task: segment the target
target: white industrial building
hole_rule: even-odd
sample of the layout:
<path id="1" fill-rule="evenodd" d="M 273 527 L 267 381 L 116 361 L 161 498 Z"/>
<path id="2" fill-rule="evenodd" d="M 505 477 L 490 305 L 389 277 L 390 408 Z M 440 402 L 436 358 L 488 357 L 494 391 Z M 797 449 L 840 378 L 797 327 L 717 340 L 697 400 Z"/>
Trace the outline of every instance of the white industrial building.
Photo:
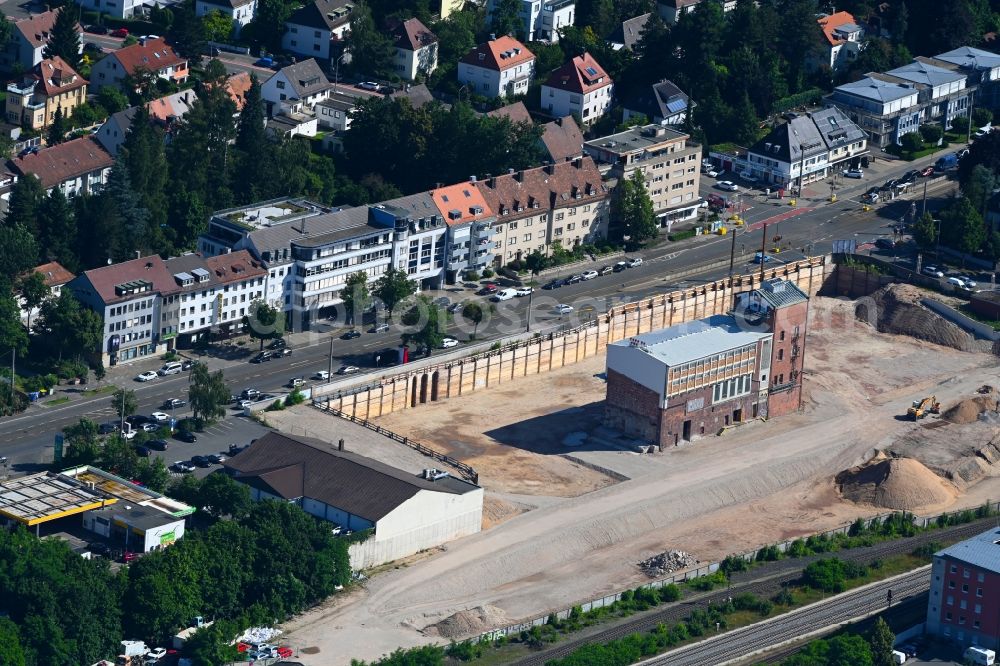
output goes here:
<path id="1" fill-rule="evenodd" d="M 422 474 L 413 474 L 316 439 L 295 437 L 271 431 L 225 463 L 225 468 L 236 480 L 249 486 L 254 500 L 272 499 L 293 502 L 312 515 L 335 524 L 342 532 L 372 530 L 370 538 L 350 546 L 351 566 L 355 569 L 370 568 L 481 531 L 483 488 L 438 470 L 427 470 Z"/>

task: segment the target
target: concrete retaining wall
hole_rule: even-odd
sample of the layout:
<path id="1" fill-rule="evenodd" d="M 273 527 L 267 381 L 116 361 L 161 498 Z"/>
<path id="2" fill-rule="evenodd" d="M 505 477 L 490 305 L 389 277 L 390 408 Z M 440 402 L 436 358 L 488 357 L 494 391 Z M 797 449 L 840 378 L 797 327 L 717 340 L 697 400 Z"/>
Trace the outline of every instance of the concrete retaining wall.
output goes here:
<path id="1" fill-rule="evenodd" d="M 1000 338 L 1000 332 L 996 331 L 989 325 L 971 318 L 957 310 L 943 303 L 932 299 L 921 299 L 922 304 L 980 339 L 996 341 Z"/>

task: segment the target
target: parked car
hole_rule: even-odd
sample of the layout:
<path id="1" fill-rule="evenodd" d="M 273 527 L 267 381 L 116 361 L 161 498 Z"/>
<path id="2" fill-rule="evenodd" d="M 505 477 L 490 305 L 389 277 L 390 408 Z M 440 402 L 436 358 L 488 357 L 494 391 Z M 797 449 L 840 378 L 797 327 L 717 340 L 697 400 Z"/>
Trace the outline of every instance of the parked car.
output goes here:
<path id="1" fill-rule="evenodd" d="M 510 288 L 506 289 L 500 290 L 493 295 L 490 300 L 497 302 L 501 302 L 515 298 L 517 294 L 515 289 Z"/>
<path id="2" fill-rule="evenodd" d="M 201 455 L 196 455 L 191 458 L 192 464 L 198 467 L 206 468 L 210 466 L 211 462 L 207 456 Z"/>
<path id="3" fill-rule="evenodd" d="M 178 460 L 174 462 L 170 467 L 171 470 L 180 473 L 189 473 L 195 470 L 194 466 L 187 462 Z"/>
<path id="4" fill-rule="evenodd" d="M 740 178 L 745 181 L 752 184 L 758 182 L 759 178 L 750 172 L 744 172 L 740 174 Z"/>
<path id="5" fill-rule="evenodd" d="M 882 190 L 887 191 L 891 190 L 896 187 L 899 181 L 898 179 L 888 179 L 882 186 Z"/>
<path id="6" fill-rule="evenodd" d="M 354 374 L 360 371 L 360 368 L 357 366 L 349 365 L 345 365 L 338 370 L 338 374 L 343 375 Z"/>
<path id="7" fill-rule="evenodd" d="M 542 288 L 544 290 L 551 290 L 559 288 L 563 285 L 563 281 L 560 279 L 554 279 L 543 285 Z"/>
<path id="8" fill-rule="evenodd" d="M 288 385 L 291 388 L 297 388 L 305 384 L 305 379 L 302 377 L 294 377 L 289 380 Z"/>
<path id="9" fill-rule="evenodd" d="M 275 357 L 284 357 L 292 355 L 293 351 L 291 348 L 285 347 L 274 353 Z"/>
<path id="10" fill-rule="evenodd" d="M 241 399 L 236 402 L 237 409 L 246 409 L 251 407 L 253 403 L 251 400 Z"/>
<path id="11" fill-rule="evenodd" d="M 195 443 L 197 440 L 197 436 L 193 433 L 189 431 L 184 430 L 180 430 L 173 436 L 177 439 L 186 443 Z"/>
<path id="12" fill-rule="evenodd" d="M 900 182 L 911 183 L 916 181 L 920 174 L 920 170 L 910 170 L 900 178 Z"/>
<path id="13" fill-rule="evenodd" d="M 168 448 L 168 442 L 163 439 L 156 439 L 154 440 L 150 440 L 145 444 L 148 448 L 159 451 L 166 451 Z"/>
<path id="14" fill-rule="evenodd" d="M 146 656 L 147 659 L 151 659 L 150 658 L 158 660 L 164 658 L 167 654 L 167 650 L 161 647 L 157 647 L 149 651 Z"/>
<path id="15" fill-rule="evenodd" d="M 158 423 L 163 423 L 169 421 L 170 417 L 169 415 L 163 412 L 157 412 L 152 412 L 151 416 L 154 421 Z"/>
<path id="16" fill-rule="evenodd" d="M 328 380 L 331 374 L 327 371 L 318 371 L 312 375 L 312 379 L 317 380 Z"/>
<path id="17" fill-rule="evenodd" d="M 872 192 L 870 191 L 861 196 L 861 198 L 864 203 L 873 204 L 878 202 L 880 198 L 880 195 L 878 191 Z"/>
<path id="18" fill-rule="evenodd" d="M 758 264 L 768 263 L 772 261 L 771 255 L 757 251 L 755 254 L 753 261 L 753 263 Z"/>
<path id="19" fill-rule="evenodd" d="M 261 351 L 252 358 L 250 362 L 253 363 L 262 363 L 268 361 L 272 356 L 270 352 L 266 351 Z"/>
<path id="20" fill-rule="evenodd" d="M 716 187 L 725 191 L 735 192 L 739 190 L 739 187 L 731 181 L 725 180 L 716 182 Z"/>
<path id="21" fill-rule="evenodd" d="M 613 267 L 613 272 L 617 273 L 625 270 L 629 267 L 629 263 L 625 261 L 618 261 Z"/>
<path id="22" fill-rule="evenodd" d="M 87 42 L 84 46 L 84 50 L 86 51 L 98 53 L 103 51 L 103 47 L 99 44 L 94 42 Z"/>
<path id="23" fill-rule="evenodd" d="M 141 426 L 143 424 L 153 422 L 153 421 L 150 417 L 140 414 L 136 414 L 125 417 L 125 421 L 135 427 Z"/>
<path id="24" fill-rule="evenodd" d="M 151 381 L 157 378 L 157 373 L 153 371 L 145 371 L 136 376 L 135 380 L 139 382 L 146 382 Z"/>
<path id="25" fill-rule="evenodd" d="M 639 257 L 635 257 L 626 260 L 628 264 L 628 267 L 633 268 L 642 265 L 643 259 Z"/>
<path id="26" fill-rule="evenodd" d="M 175 398 L 166 400 L 163 404 L 163 407 L 167 409 L 175 409 L 186 405 L 186 401 L 182 399 Z"/>
<path id="27" fill-rule="evenodd" d="M 450 348 L 455 347 L 459 345 L 459 341 L 457 339 L 449 337 L 444 337 L 441 342 L 441 348 Z"/>
<path id="28" fill-rule="evenodd" d="M 926 275 L 938 278 L 942 278 L 946 275 L 942 271 L 935 266 L 931 265 L 926 265 L 928 266 L 923 267 L 921 272 Z"/>
<path id="29" fill-rule="evenodd" d="M 965 286 L 971 289 L 976 287 L 977 285 L 976 281 L 972 278 L 968 276 L 964 275 L 955 276 L 964 282 Z"/>
<path id="30" fill-rule="evenodd" d="M 190 360 L 186 360 L 182 362 L 182 370 L 185 371 L 190 370 L 193 366 L 195 362 Z"/>
<path id="31" fill-rule="evenodd" d="M 863 178 L 863 170 L 859 168 L 855 169 L 848 169 L 843 171 L 842 174 L 845 178 L 859 179 Z"/>
<path id="32" fill-rule="evenodd" d="M 273 350 L 282 349 L 286 347 L 287 343 L 284 338 L 277 338 L 268 345 L 268 349 Z"/>
<path id="33" fill-rule="evenodd" d="M 107 544 L 100 542 L 96 542 L 94 543 L 88 544 L 88 550 L 92 553 L 103 557 L 107 557 L 111 553 L 111 549 Z"/>
<path id="34" fill-rule="evenodd" d="M 111 434 L 119 430 L 119 424 L 110 422 L 100 424 L 99 429 L 98 427 L 99 434 L 104 435 Z"/>
<path id="35" fill-rule="evenodd" d="M 370 333 L 380 333 L 388 331 L 390 327 L 388 323 L 381 323 L 375 325 L 371 330 L 370 328 Z"/>
<path id="36" fill-rule="evenodd" d="M 109 30 L 108 27 L 100 24 L 91 24 L 84 28 L 85 32 L 103 35 L 108 34 Z"/>
<path id="37" fill-rule="evenodd" d="M 340 336 L 340 339 L 345 340 L 351 340 L 356 338 L 361 337 L 361 333 L 355 329 L 351 329 Z"/>
<path id="38" fill-rule="evenodd" d="M 703 172 L 707 177 L 713 178 L 717 177 L 720 173 L 713 167 L 704 167 Z"/>
<path id="39" fill-rule="evenodd" d="M 215 464 L 220 464 L 226 461 L 227 457 L 225 455 L 218 453 L 210 454 L 206 456 L 210 463 Z"/>
<path id="40" fill-rule="evenodd" d="M 553 311 L 556 313 L 561 315 L 571 313 L 574 309 L 573 307 L 567 304 L 559 304 L 554 307 Z"/>
<path id="41" fill-rule="evenodd" d="M 920 171 L 920 177 L 928 177 L 933 175 L 934 171 L 934 166 L 927 166 Z"/>
<path id="42" fill-rule="evenodd" d="M 135 450 L 136 454 L 141 457 L 149 457 L 152 453 L 150 449 L 145 446 L 141 445 L 136 445 Z"/>
<path id="43" fill-rule="evenodd" d="M 589 270 L 584 272 L 581 276 L 583 280 L 591 280 L 597 278 L 599 275 L 598 271 L 594 270 Z"/>
<path id="44" fill-rule="evenodd" d="M 954 276 L 946 278 L 947 283 L 961 288 L 966 288 L 967 286 L 964 280 Z"/>
<path id="45" fill-rule="evenodd" d="M 464 302 L 457 302 L 452 304 L 447 308 L 447 312 L 453 314 L 457 313 L 464 308 Z"/>
<path id="46" fill-rule="evenodd" d="M 895 245 L 895 241 L 891 239 L 887 238 L 878 238 L 875 242 L 875 246 L 880 249 L 885 249 L 889 250 L 894 249 Z"/>
<path id="47" fill-rule="evenodd" d="M 598 271 L 599 275 L 605 275 L 609 274 L 613 272 L 613 267 L 610 265 L 606 265 L 601 267 Z"/>
<path id="48" fill-rule="evenodd" d="M 160 426 L 154 423 L 145 423 L 141 426 L 141 430 L 147 433 L 151 433 L 157 431 Z"/>
<path id="49" fill-rule="evenodd" d="M 254 62 L 254 66 L 260 67 L 271 68 L 275 63 L 274 59 L 270 57 L 265 56 L 260 58 Z"/>
<path id="50" fill-rule="evenodd" d="M 451 303 L 451 299 L 446 296 L 442 296 L 433 300 L 433 304 L 442 307 L 448 307 Z"/>
<path id="51" fill-rule="evenodd" d="M 497 292 L 499 289 L 498 285 L 491 283 L 487 283 L 480 288 L 476 293 L 479 295 L 491 295 Z"/>
<path id="52" fill-rule="evenodd" d="M 515 289 L 515 295 L 518 297 L 522 297 L 530 295 L 533 291 L 533 288 L 530 286 L 521 286 L 516 288 Z"/>
<path id="53" fill-rule="evenodd" d="M 125 28 L 118 28 L 110 33 L 112 37 L 120 38 L 124 38 L 129 36 L 129 31 Z"/>
<path id="54" fill-rule="evenodd" d="M 379 88 L 379 84 L 375 82 L 369 81 L 365 81 L 357 84 L 356 85 L 357 88 L 370 91 L 377 92 Z"/>
<path id="55" fill-rule="evenodd" d="M 261 394 L 260 391 L 254 388 L 248 388 L 241 391 L 240 398 L 244 399 L 255 400 L 259 398 Z"/>

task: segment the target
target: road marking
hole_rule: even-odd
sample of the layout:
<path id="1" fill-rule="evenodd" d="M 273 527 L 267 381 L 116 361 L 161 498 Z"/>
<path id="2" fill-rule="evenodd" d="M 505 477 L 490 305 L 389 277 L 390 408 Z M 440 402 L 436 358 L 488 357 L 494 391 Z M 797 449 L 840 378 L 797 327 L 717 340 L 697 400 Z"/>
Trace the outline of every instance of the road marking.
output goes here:
<path id="1" fill-rule="evenodd" d="M 795 208 L 754 223 L 746 228 L 747 233 L 763 228 L 764 225 L 772 225 L 807 212 L 811 212 L 816 209 L 809 207 L 804 207 L 800 208 Z"/>

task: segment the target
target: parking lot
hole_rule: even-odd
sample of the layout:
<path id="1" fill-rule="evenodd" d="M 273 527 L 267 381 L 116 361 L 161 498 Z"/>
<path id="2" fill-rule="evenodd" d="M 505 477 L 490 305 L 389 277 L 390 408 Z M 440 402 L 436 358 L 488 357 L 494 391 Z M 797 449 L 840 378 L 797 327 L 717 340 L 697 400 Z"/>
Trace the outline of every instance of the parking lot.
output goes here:
<path id="1" fill-rule="evenodd" d="M 169 468 L 177 461 L 190 462 L 194 456 L 206 456 L 217 454 L 229 456 L 230 445 L 245 446 L 269 430 L 250 418 L 234 414 L 223 419 L 208 427 L 203 431 L 194 433 L 197 441 L 190 443 L 184 442 L 174 437 L 167 438 L 167 451 L 151 451 L 151 457 L 161 458 Z M 220 467 L 217 463 L 206 466 L 194 466 L 193 474 L 198 477 L 203 477 Z M 188 472 L 178 472 L 172 469 L 171 473 L 175 476 Z"/>

